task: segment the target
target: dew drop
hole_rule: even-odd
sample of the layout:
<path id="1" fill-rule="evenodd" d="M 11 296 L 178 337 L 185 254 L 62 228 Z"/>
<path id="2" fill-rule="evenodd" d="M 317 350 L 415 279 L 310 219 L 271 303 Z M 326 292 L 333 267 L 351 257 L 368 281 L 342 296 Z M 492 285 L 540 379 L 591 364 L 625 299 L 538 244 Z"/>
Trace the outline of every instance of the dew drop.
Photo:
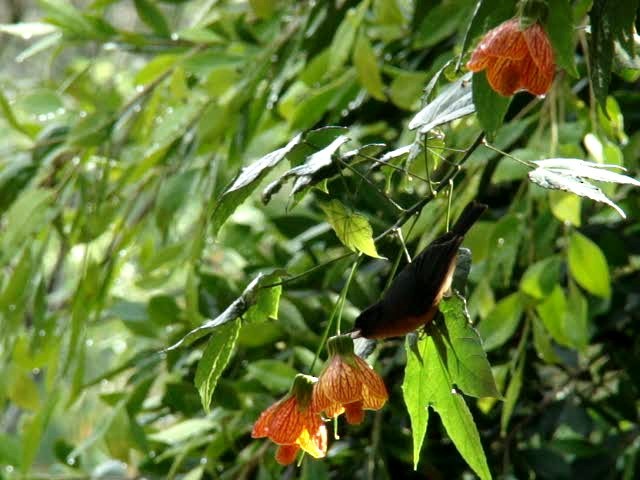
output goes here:
<path id="1" fill-rule="evenodd" d="M 179 40 L 179 36 L 178 33 L 174 33 L 176 32 L 172 33 L 171 32 L 170 39 L 173 41 L 177 41 Z"/>
<path id="2" fill-rule="evenodd" d="M 498 246 L 501 247 L 503 246 L 505 242 L 504 238 L 499 238 L 497 241 Z"/>
<path id="3" fill-rule="evenodd" d="M 35 376 L 39 374 L 40 373 L 40 369 L 38 368 L 33 368 L 31 373 Z"/>
<path id="4" fill-rule="evenodd" d="M 75 465 L 76 461 L 74 457 L 70 457 L 70 456 L 66 458 L 66 463 L 69 465 Z"/>
<path id="5" fill-rule="evenodd" d="M 137 85 L 135 88 L 136 92 L 140 93 L 144 91 L 145 89 L 144 85 Z"/>

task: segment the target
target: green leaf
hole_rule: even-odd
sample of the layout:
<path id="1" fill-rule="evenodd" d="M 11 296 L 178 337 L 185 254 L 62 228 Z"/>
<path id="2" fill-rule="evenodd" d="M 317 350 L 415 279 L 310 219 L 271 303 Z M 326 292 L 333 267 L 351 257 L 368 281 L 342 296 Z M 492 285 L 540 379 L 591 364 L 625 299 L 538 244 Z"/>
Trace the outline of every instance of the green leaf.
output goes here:
<path id="1" fill-rule="evenodd" d="M 361 252 L 375 258 L 381 258 L 376 249 L 373 239 L 373 231 L 366 217 L 357 214 L 350 211 L 338 200 L 332 200 L 328 203 L 320 205 L 327 217 L 327 220 L 342 243 L 351 250 Z"/>
<path id="2" fill-rule="evenodd" d="M 251 362 L 247 367 L 250 377 L 258 381 L 263 385 L 271 392 L 275 394 L 279 394 L 289 390 L 298 371 L 288 364 L 278 360 L 266 359 Z"/>
<path id="3" fill-rule="evenodd" d="M 521 279 L 520 286 L 520 290 L 525 293 L 536 299 L 542 299 L 549 295 L 557 284 L 559 280 L 560 270 L 562 266 L 562 260 L 558 257 L 549 257 L 528 267 Z"/>
<path id="4" fill-rule="evenodd" d="M 414 49 L 423 49 L 434 46 L 452 35 L 459 29 L 462 19 L 468 16 L 471 12 L 472 0 L 447 0 L 429 9 L 420 26 L 414 44 Z"/>
<path id="5" fill-rule="evenodd" d="M 286 172 L 264 189 L 262 197 L 264 203 L 268 203 L 271 197 L 275 192 L 279 191 L 283 184 L 291 178 L 295 179 L 290 196 L 301 193 L 311 186 L 336 173 L 333 156 L 337 153 L 340 147 L 349 141 L 348 137 L 340 135 L 327 145 L 307 156 L 304 164 L 296 166 Z M 312 145 L 316 144 L 307 138 L 305 141 Z"/>
<path id="6" fill-rule="evenodd" d="M 36 129 L 25 125 L 18 121 L 9 102 L 1 90 L 0 92 L 0 111 L 9 125 L 17 131 L 18 131 L 29 137 L 34 137 L 36 133 Z"/>
<path id="7" fill-rule="evenodd" d="M 361 84 L 376 99 L 382 101 L 387 100 L 384 91 L 384 86 L 375 54 L 366 36 L 362 32 L 358 35 L 353 54 L 353 62 Z"/>
<path id="8" fill-rule="evenodd" d="M 504 117 L 510 104 L 511 98 L 502 96 L 493 90 L 489 84 L 486 77 L 485 72 L 473 73 L 472 86 L 472 91 L 473 101 L 479 122 L 488 137 L 492 138 L 497 130 L 502 125 Z"/>
<path id="9" fill-rule="evenodd" d="M 212 223 L 214 232 L 217 232 L 224 223 L 235 210 L 253 191 L 267 174 L 284 159 L 287 154 L 302 140 L 302 135 L 298 134 L 285 146 L 264 156 L 242 169 L 238 176 L 230 186 L 225 189 L 218 202 L 213 214 Z"/>
<path id="10" fill-rule="evenodd" d="M 221 374 L 226 367 L 230 358 L 240 330 L 240 321 L 237 317 L 236 319 L 220 326 L 212 335 L 208 343 L 198 364 L 194 381 L 195 385 L 198 390 L 204 410 L 208 413 L 210 410 L 211 398 Z"/>
<path id="11" fill-rule="evenodd" d="M 469 322 L 465 299 L 455 295 L 450 298 L 442 300 L 439 307 L 444 317 L 444 322 L 437 325 L 438 335 L 434 335 L 434 339 L 451 379 L 465 394 L 476 397 L 500 397 L 490 366 L 483 348 L 480 336 L 476 330 Z"/>
<path id="12" fill-rule="evenodd" d="M 481 479 L 490 479 L 491 477 L 476 426 L 462 395 L 454 387 L 459 384 L 452 376 L 447 367 L 447 359 L 437 344 L 443 340 L 436 327 L 431 327 L 429 335 L 421 338 L 415 346 L 410 346 L 408 340 L 406 346 L 407 362 L 402 390 L 411 420 L 414 445 L 414 469 L 417 468 L 420 451 L 426 431 L 429 416 L 428 407 L 432 408 L 438 413 L 449 436 L 462 456 Z"/>
<path id="13" fill-rule="evenodd" d="M 152 1 L 146 0 L 134 0 L 134 4 L 137 12 L 140 19 L 156 33 L 162 36 L 168 37 L 171 33 L 169 26 L 162 12 Z"/>
<path id="14" fill-rule="evenodd" d="M 560 190 L 572 193 L 579 196 L 588 198 L 595 201 L 606 204 L 612 207 L 622 218 L 626 218 L 624 211 L 604 194 L 600 188 L 578 177 L 571 172 L 565 170 L 561 171 L 557 169 L 552 170 L 545 168 L 537 168 L 530 171 L 528 175 L 530 181 L 539 186 L 546 189 Z M 607 172 L 611 174 L 614 172 Z"/>
<path id="15" fill-rule="evenodd" d="M 483 341 L 483 346 L 486 351 L 492 350 L 501 346 L 512 337 L 518 326 L 522 315 L 523 307 L 523 303 L 520 294 L 516 292 L 500 300 L 489 314 L 478 325 L 478 331 Z"/>
<path id="16" fill-rule="evenodd" d="M 569 287 L 568 301 L 566 322 L 567 332 L 567 336 L 572 346 L 578 350 L 582 350 L 588 346 L 590 334 L 589 327 L 589 322 L 588 303 L 586 298 L 582 295 L 580 291 L 572 282 Z"/>
<path id="17" fill-rule="evenodd" d="M 592 241 L 578 232 L 573 232 L 569 240 L 568 253 L 568 257 L 569 269 L 572 276 L 581 287 L 594 295 L 605 298 L 611 297 L 611 281 L 607 261 L 601 249 Z"/>
<path id="18" fill-rule="evenodd" d="M 179 341 L 167 349 L 167 351 L 173 350 L 183 346 L 187 346 L 225 324 L 245 315 L 250 315 L 252 308 L 258 308 L 263 311 L 268 310 L 273 310 L 273 293 L 264 293 L 264 291 L 272 288 L 281 289 L 281 286 L 269 287 L 265 287 L 268 285 L 278 281 L 279 277 L 278 273 L 266 274 L 261 273 L 253 279 L 238 298 L 234 301 L 219 315 L 214 319 L 209 320 L 200 326 L 190 331 Z M 256 307 L 257 303 L 261 306 Z M 279 292 L 276 297 L 279 298 Z"/>
<path id="19" fill-rule="evenodd" d="M 508 425 L 514 410 L 522 388 L 523 383 L 523 379 L 525 359 L 524 350 L 522 352 L 517 360 L 516 368 L 512 375 L 505 395 L 505 399 L 501 415 L 500 424 L 501 434 L 503 437 L 506 433 Z"/>
<path id="20" fill-rule="evenodd" d="M 578 227 L 581 225 L 581 200 L 579 196 L 560 191 L 549 191 L 549 200 L 550 208 L 554 216 L 559 220 L 563 222 L 567 222 L 572 225 Z"/>
<path id="21" fill-rule="evenodd" d="M 619 41 L 628 51 L 633 49 L 634 26 L 638 5 L 638 0 L 631 0 L 620 2 L 605 0 L 594 0 L 593 5 L 589 13 L 591 28 L 591 36 L 589 44 L 590 70 L 590 79 L 594 94 L 602 109 L 606 112 L 606 100 L 609 88 L 614 55 L 614 41 Z"/>
<path id="22" fill-rule="evenodd" d="M 198 170 L 193 169 L 182 172 L 167 179 L 161 186 L 156 202 L 156 223 L 161 230 L 166 231 L 178 210 L 188 202 L 191 190 L 195 182 L 198 178 Z"/>
<path id="23" fill-rule="evenodd" d="M 560 359 L 555 350 L 549 334 L 542 323 L 538 318 L 534 318 L 533 325 L 533 337 L 534 347 L 539 357 L 549 364 L 560 363 Z"/>
<path id="24" fill-rule="evenodd" d="M 562 287 L 556 286 L 550 295 L 541 303 L 537 305 L 536 309 L 545 327 L 555 341 L 561 345 L 572 346 L 568 338 L 567 333 L 566 317 L 567 313 L 567 303 L 566 296 Z"/>
<path id="25" fill-rule="evenodd" d="M 454 83 L 446 86 L 434 100 L 430 102 L 420 111 L 415 115 L 408 125 L 410 130 L 419 128 L 419 133 L 425 133 L 436 127 L 475 112 L 474 101 L 472 97 L 471 78 L 471 74 L 466 74 Z"/>
<path id="26" fill-rule="evenodd" d="M 331 54 L 329 58 L 328 69 L 327 73 L 332 74 L 338 71 L 345 63 L 349 57 L 355 40 L 357 31 L 369 6 L 369 0 L 362 0 L 357 7 L 351 8 L 347 11 L 334 36 L 330 48 Z"/>
<path id="27" fill-rule="evenodd" d="M 522 238 L 524 225 L 517 215 L 510 214 L 505 216 L 497 222 L 491 235 L 489 244 L 490 248 L 488 261 L 490 277 L 493 285 L 504 286 L 509 284 Z"/>
<path id="28" fill-rule="evenodd" d="M 577 79 L 579 75 L 575 63 L 575 31 L 572 6 L 570 0 L 554 0 L 552 8 L 549 8 L 549 13 L 546 19 L 545 26 L 554 51 L 557 64 L 566 70 L 573 77 Z"/>
<path id="29" fill-rule="evenodd" d="M 175 445 L 184 442 L 189 439 L 203 435 L 216 427 L 215 421 L 209 418 L 193 418 L 175 424 L 158 432 L 149 435 L 149 439 L 170 445 Z"/>
<path id="30" fill-rule="evenodd" d="M 460 57 L 460 62 L 466 51 L 469 43 L 482 33 L 487 31 L 513 16 L 515 12 L 516 0 L 478 0 L 463 40 Z"/>
<path id="31" fill-rule="evenodd" d="M 14 254 L 15 252 L 30 235 L 48 225 L 48 219 L 52 213 L 50 203 L 52 199 L 52 194 L 49 190 L 39 189 L 29 189 L 22 192 L 4 215 L 4 219 L 5 223 L 1 242 L 2 249 L 0 255 L 3 259 Z M 28 223 L 25 219 L 29 219 Z"/>

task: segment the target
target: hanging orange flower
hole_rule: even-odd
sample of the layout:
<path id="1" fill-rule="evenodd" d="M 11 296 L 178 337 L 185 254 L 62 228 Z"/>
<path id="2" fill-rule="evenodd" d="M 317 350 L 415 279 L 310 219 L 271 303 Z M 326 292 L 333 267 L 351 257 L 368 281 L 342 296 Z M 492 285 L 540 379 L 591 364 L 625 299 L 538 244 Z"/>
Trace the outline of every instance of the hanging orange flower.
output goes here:
<path id="1" fill-rule="evenodd" d="M 264 411 L 254 425 L 252 432 L 252 438 L 259 438 L 267 437 L 279 446 L 276 455 L 276 460 L 284 466 L 294 461 L 299 450 L 303 450 L 315 458 L 321 458 L 326 455 L 327 447 L 327 433 L 325 425 L 319 415 L 310 408 L 313 389 L 317 379 L 306 375 L 298 374 L 289 393 L 283 398 Z"/>
<path id="2" fill-rule="evenodd" d="M 388 397 L 387 391 L 382 379 L 365 360 L 355 355 L 353 341 L 349 335 L 332 337 L 327 344 L 330 357 L 327 365 L 321 374 L 314 388 L 312 405 L 312 409 L 317 412 L 322 412 L 329 417 L 335 417 L 344 412 L 349 424 L 358 424 L 362 422 L 365 409 L 377 410 L 382 408 Z"/>
<path id="3" fill-rule="evenodd" d="M 518 18 L 512 18 L 487 33 L 474 51 L 467 65 L 470 71 L 477 72 L 486 70 L 487 79 L 490 85 L 495 91 L 504 96 L 510 96 L 520 90 L 525 90 L 537 95 L 543 95 L 549 90 L 555 74 L 555 67 L 554 54 L 548 37 L 541 25 L 536 22 L 523 29 Z"/>

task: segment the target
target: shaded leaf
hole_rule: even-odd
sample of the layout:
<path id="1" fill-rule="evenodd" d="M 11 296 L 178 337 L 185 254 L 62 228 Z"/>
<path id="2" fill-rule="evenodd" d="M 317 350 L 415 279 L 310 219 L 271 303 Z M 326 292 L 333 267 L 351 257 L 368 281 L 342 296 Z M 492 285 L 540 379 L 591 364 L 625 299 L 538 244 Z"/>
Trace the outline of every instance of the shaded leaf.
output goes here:
<path id="1" fill-rule="evenodd" d="M 520 284 L 520 290 L 525 293 L 536 299 L 541 299 L 549 295 L 557 284 L 559 280 L 559 276 L 562 263 L 560 257 L 550 257 L 533 264 L 529 266 L 522 277 Z"/>
<path id="2" fill-rule="evenodd" d="M 554 0 L 552 10 L 546 18 L 545 26 L 555 54 L 555 58 L 558 65 L 563 68 L 574 78 L 578 78 L 578 73 L 575 63 L 575 32 L 571 2 L 568 0 Z"/>
<path id="3" fill-rule="evenodd" d="M 523 313 L 523 305 L 521 297 L 519 293 L 514 293 L 500 300 L 486 317 L 478 325 L 478 331 L 483 341 L 483 345 L 486 351 L 492 350 L 501 346 L 512 337 L 518 326 Z"/>
<path id="4" fill-rule="evenodd" d="M 480 124 L 487 135 L 491 138 L 502 124 L 512 97 L 504 97 L 493 90 L 489 84 L 484 71 L 473 74 L 472 89 L 473 102 Z"/>
<path id="5" fill-rule="evenodd" d="M 279 394 L 289 390 L 298 371 L 288 364 L 278 360 L 268 359 L 262 359 L 250 363 L 247 367 L 250 377 L 258 381 L 270 391 L 276 394 Z"/>

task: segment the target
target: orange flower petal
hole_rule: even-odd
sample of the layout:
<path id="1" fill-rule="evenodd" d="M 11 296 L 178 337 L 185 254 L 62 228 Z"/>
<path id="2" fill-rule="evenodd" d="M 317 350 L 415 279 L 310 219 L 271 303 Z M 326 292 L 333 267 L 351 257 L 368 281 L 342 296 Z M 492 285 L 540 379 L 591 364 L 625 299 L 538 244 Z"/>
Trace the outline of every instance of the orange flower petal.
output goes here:
<path id="1" fill-rule="evenodd" d="M 505 58 L 513 60 L 518 60 L 524 58 L 529 52 L 523 33 L 519 27 L 519 20 L 514 18 L 505 22 L 488 32 L 475 49 L 480 51 L 484 56 Z"/>
<path id="2" fill-rule="evenodd" d="M 280 445 L 277 449 L 275 457 L 277 462 L 281 465 L 288 465 L 294 462 L 296 458 L 298 452 L 300 448 L 298 445 L 293 444 L 289 445 Z"/>
<path id="3" fill-rule="evenodd" d="M 333 402 L 343 404 L 353 402 L 361 399 L 361 386 L 354 374 L 353 368 L 346 364 L 339 355 L 335 355 L 330 361 L 324 372 L 320 376 L 317 384 L 317 388 L 321 394 Z"/>
<path id="4" fill-rule="evenodd" d="M 281 445 L 288 444 L 293 444 L 299 436 L 305 426 L 305 417 L 299 410 L 295 397 L 284 397 L 286 398 L 273 405 L 263 412 L 253 428 L 252 435 L 254 438 L 258 438 L 267 436 L 274 442 Z"/>
<path id="5" fill-rule="evenodd" d="M 363 402 L 359 401 L 343 405 L 345 408 L 345 414 L 348 424 L 354 425 L 362 423 L 364 417 Z"/>
<path id="6" fill-rule="evenodd" d="M 357 370 L 362 386 L 362 393 L 361 393 L 364 404 L 363 408 L 377 410 L 381 408 L 388 398 L 387 390 L 382 379 L 369 364 L 360 357 L 356 357 Z"/>
<path id="7" fill-rule="evenodd" d="M 501 95 L 506 96 L 510 96 L 520 89 L 521 82 L 520 79 L 522 66 L 522 62 L 512 61 L 512 60 L 500 58 L 495 60 L 496 61 L 487 68 L 487 79 L 492 88 Z"/>
<path id="8" fill-rule="evenodd" d="M 530 56 L 540 72 L 545 78 L 551 76 L 555 73 L 555 62 L 553 50 L 547 35 L 541 25 L 536 23 L 524 31 L 523 34 Z"/>
<path id="9" fill-rule="evenodd" d="M 324 424 L 321 423 L 318 428 L 311 431 L 304 429 L 297 441 L 297 445 L 314 458 L 322 458 L 326 456 L 327 446 L 327 430 Z"/>

